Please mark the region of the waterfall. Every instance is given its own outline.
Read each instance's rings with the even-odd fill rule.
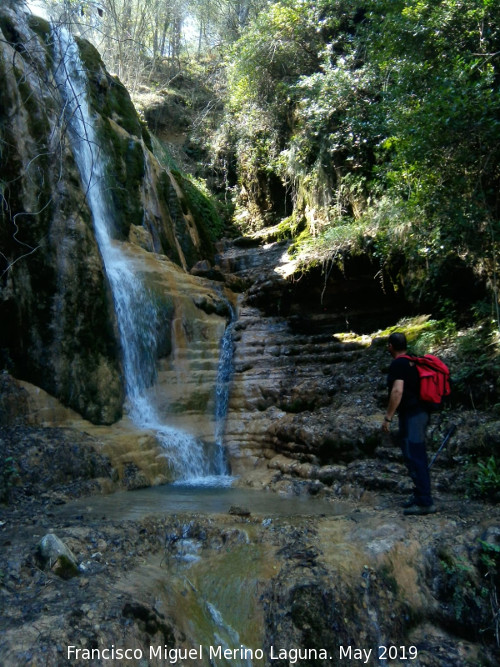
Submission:
[[[231,315],[230,321],[221,339],[220,352],[216,383],[215,420],[215,468],[216,474],[227,474],[228,467],[223,446],[223,442],[229,398],[229,393],[230,385],[234,369],[233,366],[233,344],[232,335],[236,318],[236,314],[233,307],[229,304]]]
[[[209,477],[212,473],[223,474],[225,470],[220,461],[209,461],[202,442],[186,432],[170,427],[162,422],[155,407],[151,389],[156,377],[156,364],[160,313],[153,297],[127,255],[123,245],[113,239],[113,213],[107,197],[106,176],[106,160],[100,148],[87,95],[87,76],[80,59],[77,44],[66,28],[52,28],[55,54],[55,78],[65,103],[65,114],[72,149],[86,192],[87,201],[92,214],[96,238],[112,293],[122,350],[122,359],[126,398],[126,409],[131,420],[139,428],[153,431],[161,445],[177,480],[214,479]]]

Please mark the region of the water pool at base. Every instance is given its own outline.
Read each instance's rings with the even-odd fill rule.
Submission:
[[[234,506],[249,511],[252,515],[277,516],[324,515],[328,516],[345,514],[347,506],[339,502],[331,502],[309,496],[280,495],[266,491],[234,487],[214,487],[173,484],[138,490],[118,492],[105,496],[93,496],[69,503],[61,510],[67,517],[82,514],[88,518],[132,520],[151,514],[191,513],[212,514],[225,514]]]

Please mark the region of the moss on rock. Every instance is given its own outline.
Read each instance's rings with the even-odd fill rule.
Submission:
[[[128,237],[130,226],[134,225],[138,226],[142,224],[144,215],[140,191],[145,172],[144,157],[142,145],[132,137],[117,130],[108,118],[104,118],[99,126],[101,136],[106,143],[108,160],[107,169],[110,186],[110,195],[117,233],[120,239],[124,239]]]
[[[104,117],[111,118],[131,135],[143,140],[147,147],[152,150],[151,138],[145,124],[140,120],[127,90],[117,77],[113,77],[106,71],[99,53],[91,43],[81,38],[76,38],[81,58],[88,72],[90,84],[90,93],[93,106]]]

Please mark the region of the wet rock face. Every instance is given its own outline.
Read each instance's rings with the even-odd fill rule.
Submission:
[[[7,426],[24,425],[29,409],[28,404],[28,394],[5,370],[0,375],[0,424]]]
[[[0,170],[3,197],[0,218],[0,235],[2,250],[0,309],[3,324],[0,333],[2,364],[19,376],[41,386],[94,421],[113,422],[121,412],[122,394],[117,357],[117,347],[106,282],[78,172],[66,143],[60,121],[61,101],[51,74],[50,55],[44,40],[48,35],[48,26],[40,20],[28,22],[23,14],[0,10],[2,37],[0,42],[1,134],[3,149]]]
[[[309,333],[296,332],[287,320],[280,318],[259,318],[257,312],[242,308],[235,330],[235,370],[226,433],[227,443],[240,441],[239,449],[235,443],[234,450],[241,452],[247,448],[257,457],[264,455],[266,449],[287,455],[299,461],[322,465],[337,462],[350,462],[374,449],[369,424],[361,416],[378,409],[375,393],[367,394],[365,406],[354,402],[364,400],[359,396],[351,400],[350,392],[356,384],[349,367],[365,352],[361,346],[346,344],[334,338],[328,331],[329,322],[323,321],[315,332],[313,321]],[[379,369],[375,368],[372,380],[377,385]]]
[[[335,334],[348,330],[345,309],[346,295],[354,282],[349,312],[359,318],[366,308],[367,327],[372,318],[384,318],[391,302],[381,294],[372,299],[373,285],[361,276],[354,281],[336,279],[326,284],[322,277],[286,278],[288,259],[286,242],[253,247],[238,241],[220,248],[219,265],[225,271],[231,272],[230,283],[240,280],[246,287],[238,302],[238,320],[234,327],[234,373],[225,438],[235,472],[246,472],[255,466],[272,470],[274,475],[289,475],[328,483],[334,465],[345,465],[371,456],[380,443],[379,420],[385,398],[385,374],[389,361],[384,347]],[[362,283],[370,293],[360,296]],[[364,303],[371,298],[373,302],[369,308]],[[322,303],[322,288],[326,292]]]
[[[94,423],[111,424],[121,417],[124,394],[121,377],[119,345],[113,303],[96,240],[83,184],[69,145],[63,101],[53,75],[55,65],[49,24],[41,19],[23,14],[22,5],[11,9],[3,3],[0,9],[0,139],[2,144],[0,230],[0,320],[0,365],[17,377],[38,385]],[[122,84],[107,73],[96,50],[83,40],[78,40],[80,55],[89,75],[90,100],[94,108],[100,147],[99,157],[107,160],[108,191],[113,212],[116,238],[152,253],[162,253],[186,270],[212,251],[211,240],[191,214],[186,196],[171,172],[162,169],[150,151],[151,141]]]
[[[457,522],[441,518],[439,531],[432,536],[432,526],[403,525],[398,518],[360,512],[349,516],[356,526],[346,522],[341,526],[324,521],[317,532],[309,522],[306,536],[290,536],[278,554],[285,559],[279,573],[270,581],[263,598],[266,611],[266,648],[278,658],[272,664],[286,666],[292,653],[297,665],[379,664],[390,656],[403,662],[418,659],[419,664],[440,666],[466,664],[471,660],[491,659],[499,650],[494,646],[491,615],[486,593],[478,594],[485,582],[481,574],[481,550],[474,547],[479,533],[471,521],[461,521],[461,536],[456,536]],[[487,577],[495,571],[493,565]]]
[[[243,240],[219,245],[218,264],[228,275],[228,283],[244,285],[238,301],[238,319],[233,329],[234,371],[225,438],[233,471],[241,476],[242,482],[297,493],[348,495],[383,490],[404,494],[411,492],[411,485],[397,442],[397,419],[393,423],[392,434],[382,435],[381,425],[387,402],[386,379],[390,361],[385,339],[347,334],[351,320],[356,322],[356,331],[374,331],[373,327],[395,323],[403,307],[366,274],[366,266],[359,265],[360,274],[355,277],[352,264],[344,281],[332,270],[330,277],[315,275],[285,277],[293,270],[293,263],[287,259],[287,243],[258,244]],[[428,432],[429,456],[435,454],[451,423],[459,428],[433,466],[431,480],[437,492],[471,492],[465,456],[479,454],[485,458],[494,454],[498,438],[497,417],[485,413],[478,422],[473,412],[461,409],[433,415]]]
[[[100,491],[100,481],[106,480],[111,484],[115,475],[108,458],[97,451],[99,443],[93,438],[84,433],[68,428],[32,428],[24,426],[0,428],[0,493],[3,502],[16,503],[37,498],[57,498],[67,493],[76,496]]]

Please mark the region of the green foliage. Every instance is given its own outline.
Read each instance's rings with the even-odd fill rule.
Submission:
[[[239,180],[245,191],[241,202],[261,224],[276,223],[269,216],[281,194],[271,187],[270,173],[290,189],[294,218],[303,218],[309,229],[294,250],[312,264],[338,253],[342,240],[352,249],[371,253],[380,263],[383,277],[404,287],[406,298],[420,305],[430,303],[437,314],[450,315],[451,308],[464,313],[464,305],[476,300],[487,282],[497,300],[500,188],[500,4],[491,2],[443,0],[437,3],[413,0],[328,0],[294,3],[282,0],[261,13],[231,50],[228,59],[229,104],[237,147]]]
[[[438,553],[441,572],[439,576],[439,591],[441,600],[444,604],[443,611],[467,634],[472,637],[478,637],[492,629],[491,617],[492,609],[495,615],[498,609],[493,609],[491,591],[492,579],[487,575],[483,576],[483,567],[478,568],[475,563],[462,556],[456,556],[443,549]],[[485,565],[480,556],[479,566]]]
[[[477,621],[483,617],[486,608],[485,601],[488,595],[488,590],[477,577],[476,571],[470,562],[462,557],[455,557],[446,552],[440,551],[440,565],[442,570],[443,584],[443,592],[449,610],[457,623],[474,627]]]
[[[369,33],[374,37],[370,58],[387,85],[382,92],[381,105],[386,111],[386,137],[380,144],[380,156],[386,160],[378,171],[392,195],[401,201],[412,224],[412,231],[418,241],[431,240],[424,246],[426,264],[439,264],[443,253],[461,254],[479,265],[493,258],[494,244],[485,242],[489,235],[497,233],[498,181],[497,166],[500,158],[498,138],[500,104],[497,63],[492,54],[498,50],[500,35],[498,28],[498,9],[487,3],[474,3],[474,8],[468,8],[467,3],[449,0],[433,5],[419,2],[373,3],[371,17],[381,25],[381,32]],[[400,47],[404,36],[408,37],[403,51]]]
[[[394,332],[404,332],[406,336],[409,348],[411,352],[418,355],[422,355],[428,353],[439,353],[440,348],[445,347],[449,349],[457,345],[458,333],[457,328],[454,321],[448,319],[438,320],[430,318],[428,315],[422,315],[415,317],[402,319],[395,325],[389,327],[382,331],[377,332],[377,338],[384,339]]]
[[[480,539],[478,541],[481,547],[482,551],[480,559],[483,564],[491,575],[497,574],[500,561],[500,546],[484,540]]]
[[[410,351],[419,355],[434,353],[441,357],[450,368],[452,389],[450,400],[453,405],[463,405],[473,409],[481,407],[498,411],[500,407],[500,339],[496,326],[496,322],[490,319],[480,321],[466,328],[460,328],[454,318],[434,319],[427,315],[401,319],[397,324],[377,333],[377,339],[385,339],[394,331],[405,331]]]
[[[261,13],[244,35],[231,49],[228,66],[228,77],[230,96],[229,102],[231,110],[250,112],[250,118],[257,109],[277,106],[278,110],[287,98],[287,84],[295,82],[298,76],[313,65],[317,58],[316,50],[311,42],[311,13],[309,3],[298,3],[287,0],[271,5],[267,11]],[[253,116],[254,122],[258,122],[258,118]]]
[[[206,185],[201,179],[197,179],[191,175],[183,174],[180,172],[174,172],[175,177],[177,182],[181,188],[186,199],[188,208],[191,212],[198,223],[198,228],[207,230],[211,240],[215,241],[222,236],[224,229],[224,223],[219,213],[213,196],[209,191]]]
[[[206,182],[202,179],[186,173],[180,170],[171,152],[165,144],[155,138],[153,142],[155,154],[160,163],[166,166],[174,176],[185,197],[187,209],[192,213],[202,236],[208,235],[207,243],[208,247],[212,242],[218,240],[223,235],[225,227],[224,217],[221,213],[222,206],[208,188]]]
[[[485,578],[487,578],[490,592],[491,622],[489,629],[492,630],[496,640],[497,646],[500,646],[500,609],[498,593],[499,593],[498,584],[498,578],[500,562],[500,546],[484,540],[478,540],[481,548],[480,562],[485,572]]]
[[[335,225],[328,226],[314,237],[311,233],[309,227],[302,231],[301,235],[297,237],[290,249],[291,254],[299,257],[304,267],[319,262],[325,263],[332,259],[342,264],[343,257],[346,252],[354,254],[360,253],[364,248],[365,240],[370,233],[369,224],[366,220],[356,220],[344,217]]]
[[[279,207],[283,192],[273,193],[273,182],[287,183],[288,178],[283,172],[283,159],[281,153],[286,147],[292,121],[294,102],[293,88],[300,76],[313,72],[317,69],[322,41],[318,23],[320,7],[314,9],[309,2],[296,3],[290,0],[273,4],[260,14],[240,39],[232,47],[227,58],[228,108],[236,139],[239,183],[244,191],[243,202],[253,217],[263,224],[274,224],[273,214]]]
[[[420,355],[431,353],[452,340],[456,339],[457,333],[456,323],[450,319],[436,320],[429,319],[416,334],[414,339],[410,334],[409,339],[411,341],[412,350],[415,354]]]
[[[3,459],[0,463],[0,503],[7,503],[9,500],[10,492],[12,488],[16,483],[19,477],[17,467],[14,458],[10,456]]]
[[[445,360],[450,368],[452,383],[451,402],[474,408],[483,407],[494,408],[499,403],[500,393],[500,347],[496,322],[491,320],[483,320],[466,329],[460,329],[454,319],[444,318],[439,320],[430,318],[419,318],[400,322],[395,329],[405,331],[412,351],[417,354],[436,353],[442,356],[441,350],[446,350]]]
[[[470,493],[473,497],[482,498],[487,498],[491,499],[496,497],[500,492],[500,465],[495,456],[491,455],[488,459],[482,460],[478,460],[476,464],[472,467],[473,474],[470,478]]]
[[[472,407],[483,405],[491,408],[498,404],[500,396],[500,343],[495,321],[487,320],[480,322],[466,331],[462,331],[455,340],[456,346],[453,372],[452,374],[454,394],[465,404],[472,403]]]

